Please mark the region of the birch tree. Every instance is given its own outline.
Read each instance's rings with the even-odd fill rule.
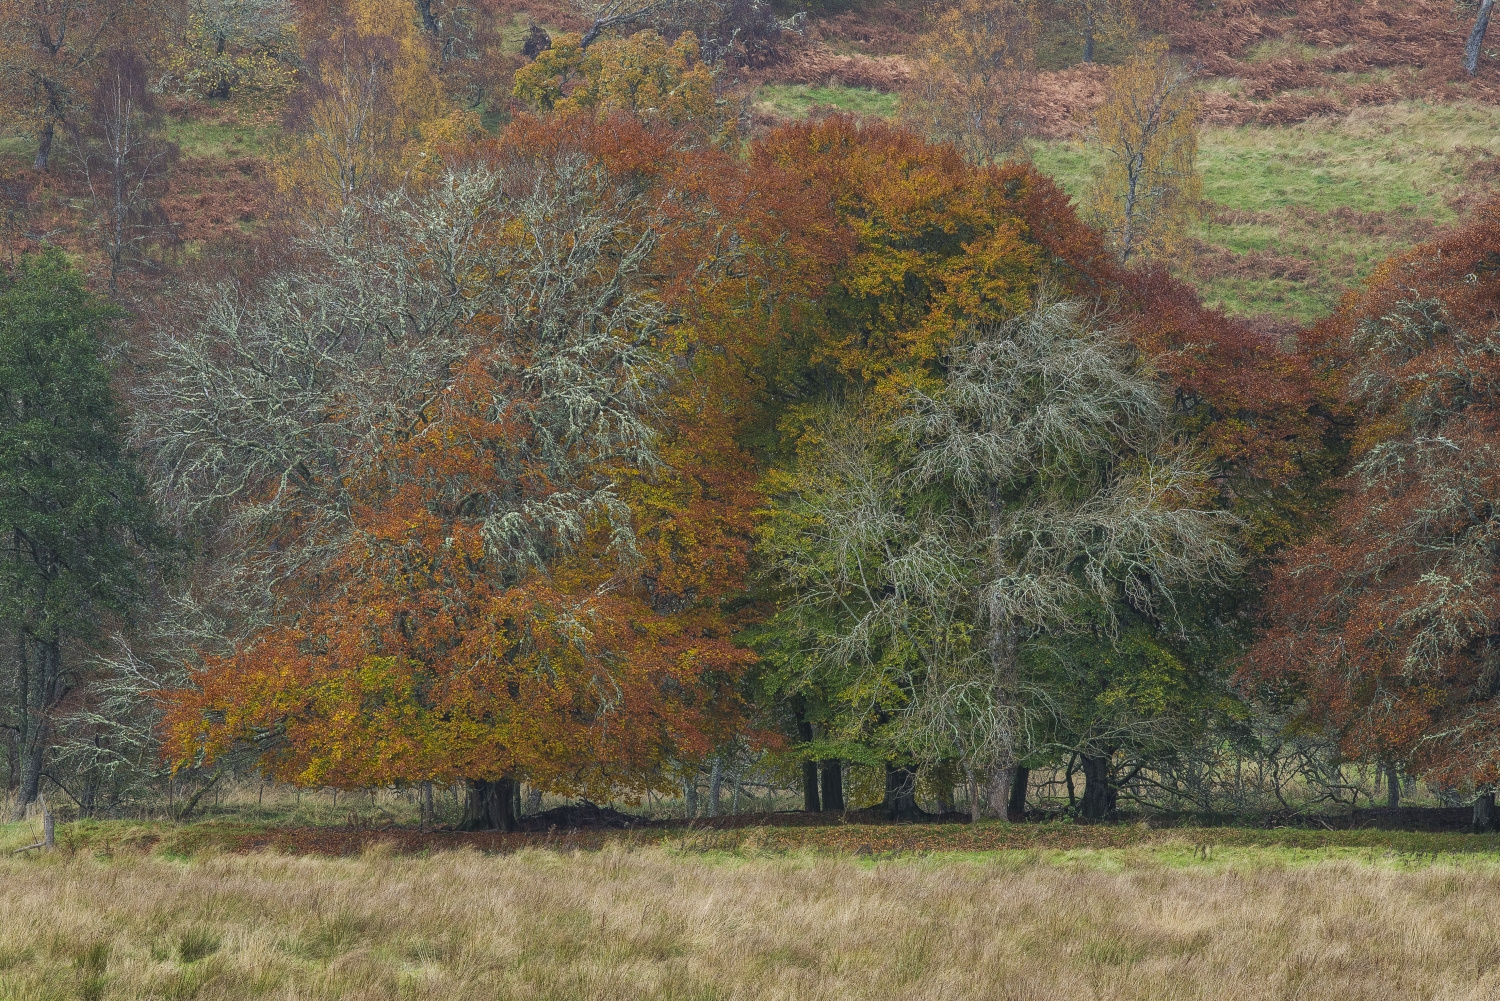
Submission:
[[[1198,105],[1190,88],[1194,73],[1169,55],[1165,44],[1153,43],[1111,73],[1108,94],[1097,115],[1097,142],[1101,160],[1085,202],[1085,216],[1102,231],[1122,264],[1146,260],[1169,264],[1185,264],[1188,251],[1188,226],[1198,216],[1202,199],[1202,179],[1196,164]]]

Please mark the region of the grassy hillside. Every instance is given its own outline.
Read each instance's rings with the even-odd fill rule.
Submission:
[[[1500,162],[1500,106],[1404,102],[1357,109],[1346,117],[1313,119],[1284,126],[1251,125],[1205,129],[1200,138],[1200,157],[1207,207],[1198,231],[1197,277],[1205,299],[1233,313],[1307,322],[1332,311],[1344,289],[1366,277],[1381,260],[1432,235],[1438,228],[1455,222],[1477,197]],[[1033,153],[1037,167],[1058,179],[1075,198],[1085,189],[1093,164],[1085,139],[1039,143]]]

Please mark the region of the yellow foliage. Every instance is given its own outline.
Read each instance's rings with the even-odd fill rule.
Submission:
[[[296,25],[290,11],[244,0],[201,0],[191,6],[183,33],[168,46],[164,82],[204,98],[226,99],[235,91],[246,90],[283,94],[291,89],[294,79],[294,59],[298,46]]]
[[[1184,267],[1188,261],[1188,228],[1202,210],[1202,179],[1196,164],[1199,103],[1191,88],[1192,73],[1169,55],[1166,45],[1157,41],[1144,47],[1135,57],[1112,72],[1107,97],[1097,116],[1097,139],[1102,157],[1084,208],[1091,222],[1101,229],[1122,263],[1142,259]]]
[[[1134,0],[1052,0],[1057,13],[1073,24],[1083,43],[1083,62],[1094,61],[1096,42],[1101,41],[1120,41],[1135,38],[1138,26]]]
[[[916,90],[903,104],[903,118],[936,140],[954,144],[972,163],[995,163],[1019,152],[1024,134],[1025,87],[1034,69],[1038,18],[1035,0],[962,0],[939,17],[934,30],[921,39],[922,54]]]
[[[391,40],[395,50],[389,64],[389,86],[394,99],[398,130],[414,128],[418,123],[445,116],[448,109],[443,97],[442,82],[437,70],[437,55],[416,22],[413,6],[408,0],[350,0],[347,9],[354,31],[361,37]]]
[[[282,191],[308,213],[337,210],[373,187],[389,185],[437,171],[443,146],[476,138],[482,131],[477,115],[453,108],[445,97],[437,68],[438,56],[415,23],[411,6],[401,0],[350,0],[348,21],[337,29],[319,59],[300,128],[276,164],[276,178]]]
[[[604,38],[585,49],[578,34],[562,35],[554,39],[553,46],[515,74],[513,96],[537,110],[562,112],[585,110],[604,115],[623,112],[676,125],[711,118],[716,108],[712,71],[701,61],[698,40],[692,33],[684,33],[671,46],[655,31],[645,30],[624,38]]]

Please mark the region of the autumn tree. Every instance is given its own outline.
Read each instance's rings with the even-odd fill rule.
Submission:
[[[431,175],[441,170],[440,146],[470,140],[479,132],[477,116],[453,107],[446,99],[434,51],[412,20],[410,7],[398,0],[352,0],[346,15],[332,22],[327,39],[310,48],[304,69],[307,80],[297,95],[291,114],[292,136],[278,158],[276,174],[279,185],[298,208],[313,215],[350,205],[371,191],[416,175]]]
[[[150,89],[146,65],[134,52],[117,50],[105,57],[89,103],[87,117],[73,126],[71,150],[89,194],[95,228],[109,265],[109,290],[116,293],[122,269],[143,262],[150,247],[172,243],[174,233],[159,204],[177,148],[163,136],[162,118]]]
[[[1095,232],[1078,220],[1062,190],[1019,164],[982,168],[967,165],[956,152],[881,125],[833,119],[777,129],[756,145],[753,170],[781,166],[800,187],[828,199],[853,242],[816,309],[775,348],[778,431],[760,439],[773,472],[766,484],[789,518],[771,525],[796,525],[795,507],[820,478],[798,486],[805,470],[823,469],[824,424],[840,427],[838,456],[855,455],[879,507],[910,514],[900,498],[903,438],[895,433],[902,400],[940,393],[966,332],[998,329],[1033,310],[1042,286],[1104,310],[1123,341],[1150,360],[1177,436],[1193,445],[1196,467],[1213,485],[1195,510],[1239,522],[1233,544],[1247,550],[1255,570],[1314,513],[1327,423],[1314,412],[1328,407],[1299,352],[1276,350],[1254,329],[1202,308],[1193,290],[1155,271],[1123,269]],[[1095,758],[1106,777],[1127,777],[1166,749],[1168,726],[1137,725],[1162,698],[1178,724],[1221,698],[1225,665],[1241,635],[1219,629],[1218,620],[1241,621],[1240,584],[1221,601],[1219,587],[1178,588],[1171,614],[1143,613],[1125,599],[1080,610],[1066,647],[1054,636],[1046,659],[1029,645],[1021,658],[1023,684],[1033,693],[1047,686],[1053,712],[1067,698],[1068,726],[1025,730],[1026,753],[1064,747]],[[767,698],[799,699],[820,734],[805,751],[816,758],[886,761],[896,774],[923,761],[910,750],[885,742],[897,718],[880,699],[904,699],[901,691],[851,688],[809,656],[837,636],[837,616],[820,620],[806,606],[796,617],[776,616],[754,636]],[[942,604],[932,621],[963,624],[962,614]],[[809,545],[820,536],[810,529],[790,536]],[[789,607],[797,601],[794,590],[772,592]],[[1101,658],[1118,641],[1134,652]],[[792,545],[785,533],[765,546]],[[941,503],[916,493],[910,503]],[[1119,632],[1095,626],[1114,620]],[[959,632],[938,632],[949,644]],[[1111,745],[1110,733],[1131,737]]]
[[[1163,42],[1148,45],[1126,63],[1111,72],[1107,98],[1097,113],[1096,141],[1101,159],[1087,196],[1086,211],[1091,221],[1106,233],[1112,250],[1123,264],[1145,261],[1182,265],[1188,258],[1187,228],[1198,215],[1202,199],[1202,180],[1196,164],[1198,105],[1191,88],[1194,72],[1172,57]]]
[[[1453,787],[1488,790],[1500,780],[1494,641],[1500,606],[1491,540],[1496,524],[1493,500],[1500,465],[1493,398],[1496,232],[1492,209],[1469,228],[1382,265],[1366,290],[1316,331],[1361,417],[1340,498],[1323,532],[1288,554],[1270,589],[1266,633],[1251,657],[1249,678],[1275,686],[1300,708],[1302,724],[1326,727],[1339,738],[1342,753]]]
[[[47,170],[57,132],[73,121],[80,110],[97,61],[113,44],[127,5],[121,0],[7,0],[0,4],[0,86],[5,106],[14,119],[28,127],[36,139],[35,170]]]
[[[178,34],[168,54],[167,70],[171,80],[179,87],[204,98],[224,100],[241,87],[281,91],[291,86],[297,52],[294,9],[282,0],[193,0],[187,7]]]
[[[624,38],[605,38],[585,50],[578,34],[561,35],[554,39],[551,47],[515,74],[513,96],[537,111],[567,113],[583,110],[606,116],[619,112],[673,126],[710,119],[717,107],[712,74],[701,61],[697,37],[686,32],[670,45],[656,32],[647,28]]]
[[[677,422],[700,408],[689,355],[676,356],[662,276],[700,273],[650,172],[671,169],[666,147],[619,121],[595,128],[577,120],[523,126],[419,191],[397,191],[318,235],[311,267],[276,276],[248,302],[223,289],[206,299],[197,328],[167,335],[141,430],[179,515],[214,520],[245,556],[236,567],[248,607],[243,647],[195,672],[166,722],[171,752],[182,761],[258,741],[271,772],[296,783],[356,786],[400,780],[469,780],[469,825],[510,826],[516,780],[592,795],[652,787],[669,760],[698,760],[738,718],[732,685],[749,656],[733,646],[716,604],[744,568],[752,470],[719,435],[712,399],[694,426]],[[611,167],[609,156],[628,157],[629,172]]]
[[[123,444],[120,422],[100,341],[114,310],[90,295],[59,251],[21,257],[13,270],[0,278],[0,532],[0,623],[6,641],[6,725],[14,737],[19,767],[17,820],[37,795],[44,765],[57,736],[57,713],[79,683],[107,623],[130,611],[141,579],[141,546],[156,540],[142,480]]]
[[[921,38],[922,62],[912,96],[902,104],[902,117],[936,140],[954,143],[973,163],[998,162],[1017,153],[1025,135],[1026,86],[1034,71],[1038,12],[1031,0],[964,0],[940,14],[933,30]]]
[[[1082,45],[1081,62],[1091,63],[1095,60],[1096,44],[1103,39],[1132,37],[1136,29],[1135,0],[1051,0],[1052,9],[1069,23],[1077,33]]]

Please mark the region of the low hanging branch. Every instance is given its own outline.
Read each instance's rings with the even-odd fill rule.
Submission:
[[[658,0],[651,2],[641,2],[641,0],[607,0],[607,2],[589,4],[589,12],[593,17],[593,22],[583,35],[581,41],[581,47],[586,48],[591,44],[605,31],[618,26],[638,23],[658,13],[666,5]]]

